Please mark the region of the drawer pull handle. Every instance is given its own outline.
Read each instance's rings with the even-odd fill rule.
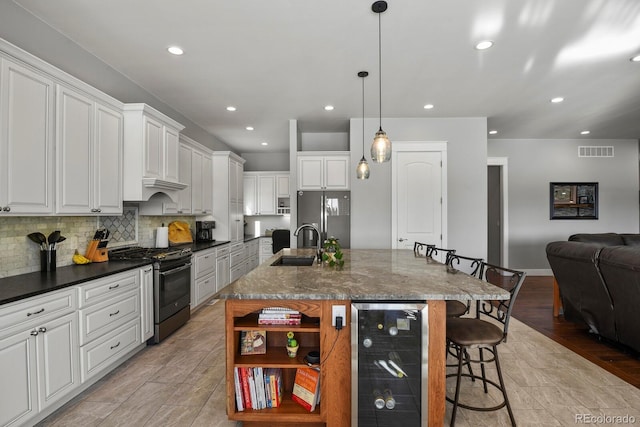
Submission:
[[[111,314],[109,316],[111,317],[116,315],[119,314],[120,310],[117,311],[113,313],[109,313]]]
[[[29,312],[27,313],[27,317],[34,315],[43,313],[45,310],[45,308],[43,308],[35,312]]]
[[[119,287],[119,284],[115,284],[117,285],[109,286],[108,290],[109,289],[110,290],[115,289]]]
[[[34,331],[33,329],[30,333],[31,336],[36,336],[38,335],[38,331],[34,329]]]
[[[119,341],[118,343],[113,346],[110,347],[111,350],[115,349],[115,348],[119,347],[119,346],[121,342]]]

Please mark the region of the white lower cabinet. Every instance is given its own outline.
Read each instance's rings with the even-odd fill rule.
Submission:
[[[217,248],[216,253],[216,291],[219,291],[225,287],[230,284],[230,260],[229,245],[224,245]]]
[[[72,289],[52,293],[5,306],[0,309],[0,324],[7,325],[14,324],[13,328],[3,329],[5,333],[0,336],[0,377],[4,386],[0,388],[0,425],[5,426],[25,425],[40,412],[57,403],[64,403],[61,399],[69,396],[80,384],[78,353],[78,322],[75,310],[76,301]],[[64,309],[46,310],[54,306],[61,307],[58,303],[62,301],[71,301],[70,305]],[[25,322],[19,321],[23,318],[29,320]]]
[[[32,425],[54,411],[133,354],[134,350],[141,349],[145,339],[142,332],[153,334],[153,271],[150,265],[22,300],[0,306],[0,379],[3,385],[0,389],[0,426],[19,426]]]
[[[261,237],[259,245],[259,264],[261,264],[265,261],[273,256],[273,242],[271,237]]]
[[[195,286],[193,298],[195,304],[192,304],[192,307],[196,307],[204,302],[216,292],[216,249],[212,248],[195,254]]]

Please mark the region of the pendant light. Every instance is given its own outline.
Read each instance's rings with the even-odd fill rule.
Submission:
[[[371,156],[373,162],[381,163],[389,161],[391,157],[391,143],[387,135],[383,130],[381,125],[382,109],[382,90],[381,61],[381,13],[387,10],[387,1],[377,1],[372,4],[372,11],[378,14],[379,22],[379,87],[380,99],[379,103],[380,121],[379,129],[376,133],[371,148]]]
[[[359,71],[358,75],[362,80],[362,126],[363,130],[362,135],[362,157],[358,164],[356,171],[357,175],[357,179],[363,180],[368,179],[370,175],[370,171],[369,166],[364,155],[365,138],[364,136],[365,102],[364,97],[365,93],[364,88],[364,80],[368,75],[368,71]]]

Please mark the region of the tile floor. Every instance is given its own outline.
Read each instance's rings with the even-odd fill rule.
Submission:
[[[195,312],[189,323],[159,345],[148,347],[38,425],[42,427],[59,426],[192,426],[239,426],[243,424],[228,421],[225,413],[224,304],[218,301]],[[580,424],[613,425],[640,423],[640,390],[587,361],[513,318],[508,342],[499,346],[501,361],[509,395],[517,423],[521,426],[564,426]],[[495,412],[477,412],[460,409],[457,416],[457,426],[489,426],[510,425],[506,409]],[[495,392],[491,390],[488,395],[482,393],[480,384],[463,379],[462,396],[468,399],[486,401],[495,397]],[[448,425],[451,412],[451,404],[447,403],[446,425]],[[451,396],[454,382],[452,378],[447,383]]]

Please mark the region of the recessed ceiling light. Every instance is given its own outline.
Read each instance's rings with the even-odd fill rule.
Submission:
[[[498,133],[498,131],[496,130],[491,130],[488,132],[490,135],[494,135]]]
[[[554,103],[560,103],[564,101],[564,98],[562,97],[555,97],[551,99],[551,102]]]
[[[236,107],[232,106],[228,106],[227,105],[226,110],[232,112],[237,110]]]
[[[185,52],[180,47],[176,46],[171,46],[167,48],[168,52],[174,55],[181,55]]]
[[[253,131],[254,129],[255,128],[251,126],[247,126],[245,129],[249,131]]]
[[[590,134],[590,131],[586,130],[582,131],[579,133],[582,135],[586,135]]]
[[[262,146],[266,146],[269,144],[266,142],[262,142],[261,144]]]
[[[635,62],[640,62],[640,55],[637,55],[631,58],[630,57],[630,61]]]
[[[434,107],[434,105],[432,104],[427,104],[422,108],[427,109],[433,109]]]
[[[331,105],[327,105],[323,108],[327,111],[331,111],[335,108]]]
[[[494,42],[490,40],[484,40],[486,41],[482,41],[476,44],[475,48],[478,50],[485,50],[493,46]]]

